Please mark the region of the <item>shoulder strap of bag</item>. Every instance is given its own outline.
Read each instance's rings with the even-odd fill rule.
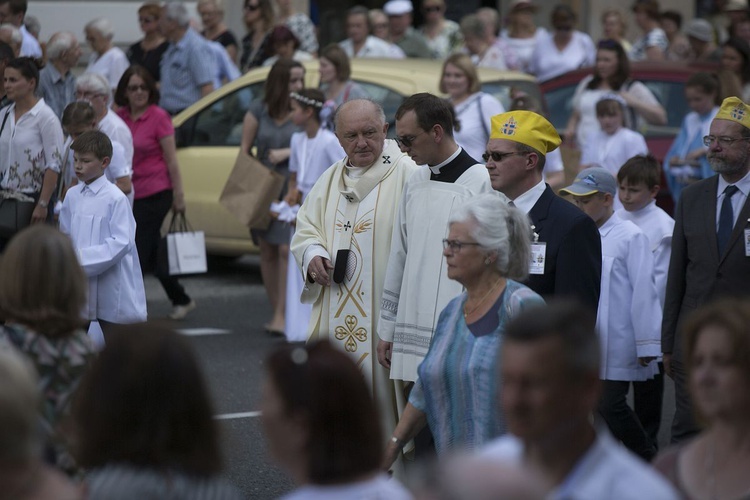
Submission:
[[[2,125],[0,125],[0,136],[1,136],[8,118],[10,111],[10,106],[8,106],[8,108],[4,115],[2,122]]]
[[[632,106],[627,106],[627,113],[626,122],[625,126],[633,130],[637,130],[637,114]],[[629,78],[623,83],[621,88],[629,92],[631,88],[635,81]]]
[[[490,132],[487,123],[486,123],[481,103],[481,95],[482,94],[478,95],[476,101],[475,101],[477,106],[480,118],[485,135],[489,138]]]

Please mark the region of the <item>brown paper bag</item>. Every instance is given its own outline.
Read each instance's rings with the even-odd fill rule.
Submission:
[[[267,229],[271,221],[270,208],[271,203],[277,200],[282,190],[285,180],[284,176],[269,169],[255,158],[240,150],[234,166],[220,197],[220,204],[224,207],[242,223],[252,229]]]

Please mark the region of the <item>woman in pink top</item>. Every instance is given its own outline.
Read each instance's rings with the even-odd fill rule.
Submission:
[[[164,219],[171,208],[176,213],[185,213],[184,195],[179,167],[177,161],[174,131],[169,114],[157,105],[159,94],[151,74],[142,66],[133,65],[125,71],[116,90],[115,101],[120,107],[118,113],[132,131],[134,149],[132,182],[135,193],[133,210],[137,225],[135,240],[143,272],[152,271],[159,280],[173,305],[173,310],[169,317],[173,319],[182,319],[195,307],[195,303],[187,294],[176,278],[168,274],[167,270],[157,265],[157,252],[161,238],[160,230]]]

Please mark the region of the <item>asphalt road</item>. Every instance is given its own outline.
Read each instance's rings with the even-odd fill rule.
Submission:
[[[265,333],[262,326],[272,316],[261,281],[257,256],[247,256],[236,261],[209,259],[209,273],[181,279],[187,290],[199,306],[183,321],[163,320],[169,325],[189,336],[198,354],[213,394],[216,412],[221,420],[226,461],[226,474],[230,481],[241,489],[249,499],[272,499],[293,489],[293,483],[273,462],[268,452],[259,417],[260,396],[264,373],[262,364],[265,357],[277,347],[283,344],[284,340]],[[158,282],[151,277],[147,277],[146,284],[149,318],[156,321],[167,316],[170,305]],[[660,442],[662,446],[667,443],[674,404],[672,380],[667,379]]]

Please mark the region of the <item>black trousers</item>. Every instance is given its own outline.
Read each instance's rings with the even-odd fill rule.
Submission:
[[[664,379],[664,374],[663,363],[659,363],[659,373],[655,375],[653,379],[642,381],[633,382],[634,400],[634,410],[653,445],[658,451],[658,435],[661,423],[663,399]]]
[[[143,273],[152,272],[160,282],[168,297],[174,306],[188,304],[191,300],[178,280],[174,277],[169,275],[166,266],[160,265],[158,257],[161,240],[161,226],[172,205],[173,195],[172,190],[166,190],[148,197],[134,200],[133,213],[137,224],[135,241],[139,256],[140,265]]]
[[[626,399],[630,383],[629,381],[620,381],[604,380],[602,394],[599,404],[598,411],[607,424],[614,437],[619,440],[630,450],[649,462],[656,454],[656,448],[652,443],[636,413],[628,405]]]

